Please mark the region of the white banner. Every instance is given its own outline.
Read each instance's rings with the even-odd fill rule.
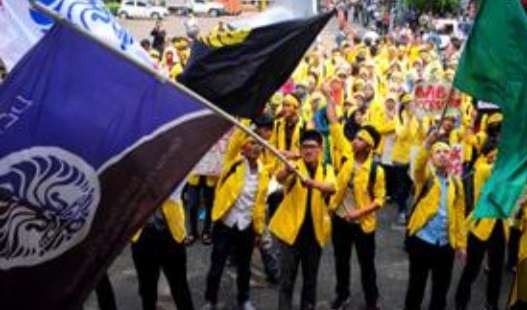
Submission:
[[[9,72],[25,54],[53,25],[53,20],[32,9],[29,0],[0,0],[0,28],[2,33],[0,37],[0,57],[4,62]],[[120,25],[101,0],[39,0],[40,3],[57,12],[69,21],[91,32],[100,38],[127,52],[146,63],[151,64],[149,57],[136,40]]]

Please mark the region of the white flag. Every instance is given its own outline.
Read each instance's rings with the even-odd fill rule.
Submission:
[[[96,36],[129,53],[144,63],[152,64],[147,54],[129,32],[124,29],[105,6],[101,0],[39,0],[38,2],[57,12],[71,22],[91,32]],[[2,33],[0,37],[0,56],[9,71],[25,54],[53,25],[53,20],[31,8],[30,0],[0,0],[0,28]]]

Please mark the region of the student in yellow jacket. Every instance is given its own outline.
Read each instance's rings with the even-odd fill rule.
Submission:
[[[321,134],[313,130],[306,130],[300,139],[301,147],[301,159],[295,163],[298,170],[306,178],[302,180],[297,176],[289,168],[285,168],[277,174],[277,180],[284,185],[285,193],[284,199],[272,218],[270,224],[270,231],[282,242],[281,255],[281,278],[278,310],[292,310],[292,297],[299,263],[302,265],[303,282],[301,309],[314,309],[316,304],[317,274],[323,247],[329,238],[331,231],[330,217],[328,212],[330,195],[335,192],[335,178],[333,170],[330,165],[325,165],[320,161],[323,139]]]
[[[352,156],[343,165],[337,176],[337,190],[331,201],[331,210],[336,213],[333,219],[333,243],[337,282],[336,289],[336,297],[331,306],[332,309],[341,309],[350,303],[349,279],[350,275],[350,262],[352,245],[355,244],[358,259],[361,270],[362,284],[368,310],[379,309],[377,304],[379,295],[376,280],[375,255],[375,243],[376,217],[375,212],[383,206],[385,201],[385,178],[383,168],[373,162],[373,151],[379,142],[379,134],[372,126],[364,126],[358,132],[353,141],[353,149]]]
[[[160,271],[162,269],[168,282],[172,296],[178,309],[194,309],[186,274],[186,251],[184,243],[185,237],[185,217],[182,205],[179,201],[171,198],[164,203],[148,220],[146,225],[132,238],[132,257],[137,273],[140,294],[144,310],[156,310],[158,282]]]
[[[481,267],[485,254],[487,254],[489,271],[488,273],[486,295],[486,310],[494,310],[498,309],[498,301],[500,294],[502,275],[504,267],[505,248],[508,230],[503,220],[489,219],[470,220],[472,221],[468,238],[467,259],[456,293],[456,310],[463,310],[467,309],[469,303],[471,292],[471,287],[477,277]],[[474,166],[474,183],[475,205],[479,198],[482,188],[490,176],[495,159],[496,153],[496,149],[484,149],[481,157],[479,157]]]
[[[254,121],[246,120],[242,121],[242,124],[249,127],[253,126],[255,133],[267,141],[270,141],[273,132],[274,124],[272,116],[269,114],[265,113],[252,120]],[[245,132],[240,129],[236,128],[230,138],[224,157],[224,163],[226,164],[233,161],[240,156],[240,152],[246,139],[249,137]],[[276,169],[278,163],[276,158],[268,149],[263,148],[259,159],[269,174],[273,175]]]
[[[511,306],[510,310],[520,310],[527,309],[527,198],[523,197],[519,203],[521,207],[520,212],[523,216],[520,220],[523,232],[519,243],[519,247],[517,269],[515,276],[515,280],[512,289],[509,302]]]
[[[466,245],[466,235],[464,210],[465,206],[463,187],[460,178],[448,175],[448,155],[451,149],[447,143],[437,141],[439,134],[434,129],[427,138],[424,145],[418,152],[412,174],[416,190],[416,202],[410,213],[407,229],[407,247],[410,263],[408,290],[406,295],[405,310],[420,310],[429,273],[432,272],[432,296],[429,309],[434,310],[444,310],[446,306],[446,299],[451,280],[455,253],[460,257],[464,257]],[[431,165],[427,165],[430,159]]]
[[[251,138],[246,138],[242,145],[241,154],[233,161],[225,163],[225,169],[221,175],[218,183],[215,202],[212,212],[212,220],[214,221],[211,263],[207,278],[207,285],[205,293],[205,298],[210,309],[215,309],[218,299],[218,292],[224,267],[228,257],[233,255],[237,266],[238,304],[240,309],[246,310],[255,309],[250,300],[250,265],[253,248],[260,238],[265,226],[265,202],[269,178],[268,173],[259,159],[263,147]]]
[[[397,205],[399,214],[398,221],[398,225],[405,225],[407,217],[407,201],[411,190],[412,182],[409,176],[409,171],[410,155],[415,139],[415,134],[419,125],[416,118],[411,112],[409,106],[412,101],[412,97],[408,94],[404,93],[399,96],[399,106],[395,118],[395,139],[392,152],[392,158],[393,170],[395,181],[394,199]]]
[[[270,143],[289,160],[297,160],[300,156],[299,150],[300,148],[300,136],[304,126],[301,118],[299,114],[300,110],[301,102],[297,95],[289,94],[284,97],[282,109],[282,117],[275,120],[273,132]],[[270,194],[268,199],[269,205],[269,215],[272,216],[280,203],[283,199],[283,190],[279,189]],[[276,160],[273,172],[280,170],[280,163]]]

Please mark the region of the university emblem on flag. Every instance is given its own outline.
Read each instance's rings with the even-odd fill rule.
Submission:
[[[57,257],[82,241],[88,233],[100,199],[100,187],[96,172],[80,157],[57,147],[35,147],[13,153],[0,160],[0,271],[16,267],[36,265]]]

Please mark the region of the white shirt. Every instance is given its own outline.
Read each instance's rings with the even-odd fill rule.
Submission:
[[[349,211],[357,209],[357,203],[355,198],[354,187],[354,179],[358,169],[359,169],[359,164],[355,163],[351,173],[351,176],[347,186],[346,194],[342,203],[337,210],[336,213],[340,218],[345,218]]]
[[[252,222],[253,209],[255,204],[256,196],[258,188],[258,180],[260,169],[253,173],[252,173],[248,163],[245,159],[244,165],[246,170],[243,187],[238,198],[235,202],[233,206],[223,218],[223,223],[227,226],[231,228],[237,227],[240,231],[246,229]]]

